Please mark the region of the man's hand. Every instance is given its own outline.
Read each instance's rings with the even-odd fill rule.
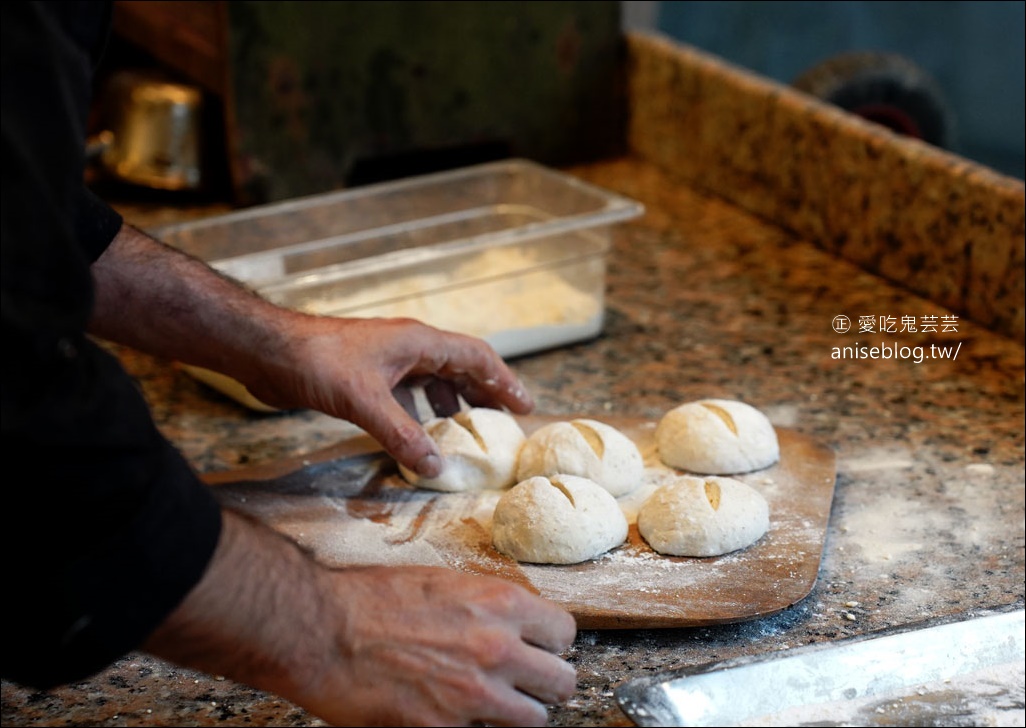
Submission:
[[[97,291],[90,332],[154,355],[211,369],[239,380],[260,400],[278,408],[312,408],[353,422],[374,437],[397,461],[426,477],[436,477],[442,468],[436,446],[408,411],[410,386],[422,386],[436,413],[448,415],[459,409],[459,395],[471,406],[504,407],[519,415],[534,408],[529,396],[497,353],[481,339],[446,332],[409,319],[349,319],[308,315],[274,305],[210,268],[206,263],[163,244],[127,223],[92,268]]]
[[[271,405],[312,408],[355,423],[377,440],[396,460],[427,478],[439,475],[441,463],[437,447],[411,415],[409,386],[422,386],[436,413],[445,416],[459,410],[458,396],[472,406],[505,407],[517,414],[529,413],[534,404],[510,369],[487,343],[476,338],[443,331],[409,319],[349,319],[295,315],[290,317],[285,338],[276,346],[274,355],[260,358],[261,368],[243,374],[245,384],[255,396]]]
[[[373,567],[334,574],[340,614],[345,614],[345,637],[340,639],[336,662],[313,687],[308,704],[322,716],[338,715],[337,694],[347,694],[353,700],[339,717],[362,724],[404,725],[413,722],[448,726],[481,723],[492,725],[546,725],[546,704],[560,703],[574,693],[575,671],[555,655],[570,646],[576,629],[569,615],[514,584],[497,578],[467,575],[445,569]]]
[[[224,531],[208,573],[145,646],[158,656],[279,694],[335,725],[546,725],[546,705],[570,698],[575,687],[575,670],[557,655],[575,639],[575,625],[571,614],[517,585],[495,577],[469,575],[437,567],[372,567],[329,570],[320,567],[284,538],[235,514],[226,513]]]

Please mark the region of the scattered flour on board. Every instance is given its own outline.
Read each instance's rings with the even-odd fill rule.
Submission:
[[[248,497],[246,509],[314,553],[318,560],[330,566],[365,565],[411,565],[444,566],[480,573],[494,573],[510,566],[490,545],[491,518],[501,491],[438,494],[412,489],[396,475],[385,478],[381,488],[400,497],[382,499],[381,512],[355,512],[347,498],[323,495],[292,495],[288,499]],[[515,564],[520,574],[546,597],[585,608],[605,609],[628,599],[658,600],[663,610],[686,609],[676,604],[681,590],[700,588],[713,599],[729,604],[733,598],[734,578],[725,566],[744,566],[744,552],[726,555],[713,560],[667,558],[655,552],[636,537],[590,562],[568,565]],[[641,486],[618,500],[629,523],[634,526],[641,503],[676,473],[649,460]],[[793,532],[769,557],[785,568],[802,557],[790,552],[788,543],[816,537],[806,532],[813,525],[783,517],[770,528]],[[777,485],[772,479],[755,473],[748,481],[769,496]]]
[[[424,540],[396,541],[396,530],[394,526],[363,519],[346,518],[344,527],[333,521],[279,521],[276,527],[303,546],[313,551],[321,562],[330,565],[392,565],[413,564],[433,566],[445,566],[446,562],[429,542]]]
[[[649,616],[654,613],[665,619],[692,618],[696,613],[745,614],[753,602],[801,598],[795,590],[811,583],[809,569],[818,565],[824,526],[821,517],[795,505],[803,484],[787,467],[736,476],[764,494],[770,502],[770,531],[753,547],[707,560],[664,556],[653,551],[636,531],[637,512],[656,488],[679,474],[659,461],[654,445],[654,423],[633,431],[645,462],[644,479],[638,489],[617,499],[631,528],[626,543],[589,562],[567,565],[520,564],[498,553],[491,545],[491,516],[502,491],[439,493],[413,488],[400,477],[387,457],[310,464],[299,476],[265,485],[251,483],[223,491],[237,506],[309,549],[324,565],[444,566],[472,573],[493,574],[531,585],[546,597],[600,615]]]

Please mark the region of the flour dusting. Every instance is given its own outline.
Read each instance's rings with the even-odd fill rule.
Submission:
[[[299,472],[275,481],[246,482],[218,487],[222,498],[296,541],[327,566],[374,565],[445,566],[466,572],[498,575],[516,581],[565,606],[578,616],[591,614],[639,625],[686,624],[695,620],[731,621],[781,609],[804,597],[815,581],[832,497],[832,471],[812,471],[815,478],[781,464],[759,472],[736,476],[761,492],[770,504],[770,531],[750,547],[716,558],[668,557],[653,551],[637,532],[637,512],[654,490],[680,474],[660,463],[650,440],[655,427],[647,425],[624,433],[634,439],[645,459],[644,479],[636,490],[617,499],[630,527],[627,542],[593,560],[575,565],[520,564],[496,551],[491,544],[492,513],[503,491],[444,493],[416,489],[402,479],[387,456],[308,465]],[[789,455],[782,441],[782,460],[800,460],[797,454]]]
[[[1024,673],[1021,665],[1004,664],[987,667],[952,678],[910,686],[906,689],[875,696],[798,706],[737,723],[738,726],[903,726],[924,725],[947,726],[1024,726]]]

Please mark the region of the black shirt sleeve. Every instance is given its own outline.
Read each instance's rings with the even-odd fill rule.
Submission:
[[[79,188],[74,227],[77,241],[90,262],[95,261],[109,245],[120,229],[123,223],[123,217],[103,201],[84,185]]]
[[[90,28],[102,28],[80,3],[2,3],[2,268],[0,272],[4,349],[2,360],[2,455],[8,474],[4,479],[3,534],[8,595],[4,625],[3,677],[43,688],[87,677],[141,644],[199,580],[211,558],[220,533],[221,513],[215,500],[178,451],[159,432],[138,387],[113,356],[84,333],[93,299],[89,264],[103,251],[122,224],[120,217],[83,187],[85,120],[88,109],[92,55],[98,43]],[[79,32],[67,32],[60,8],[73,9]]]

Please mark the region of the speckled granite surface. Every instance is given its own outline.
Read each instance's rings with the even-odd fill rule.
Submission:
[[[991,607],[1024,603],[1024,351],[1022,342],[1022,185],[912,143],[895,145],[893,139],[823,106],[724,70],[705,58],[634,37],[631,42],[635,156],[576,168],[576,175],[646,203],[646,216],[618,227],[609,263],[606,329],[596,340],[513,361],[543,413],[659,416],[672,406],[697,397],[737,397],[763,409],[775,424],[814,436],[836,451],[837,486],[819,579],[809,598],[774,617],[712,628],[582,632],[568,654],[580,675],[576,696],[550,713],[551,726],[630,725],[612,691],[632,678],[747,654],[766,653],[947,615],[970,615]],[[293,705],[249,688],[133,653],[89,680],[42,694],[4,682],[2,725],[311,725],[319,722]],[[259,414],[246,410],[162,361],[120,350],[151,402],[160,427],[202,471],[231,468],[319,450],[352,432],[346,424],[309,412]],[[125,207],[128,219],[147,228],[197,211]],[[843,349],[857,344],[892,352],[888,358],[844,358]],[[840,335],[832,326],[838,315],[848,316],[852,330]],[[903,288],[867,272],[860,265],[903,281]],[[950,330],[922,330],[930,319]],[[961,717],[985,725],[987,714]],[[888,186],[868,184],[886,173]]]
[[[956,333],[864,335],[835,333],[830,324],[837,314],[947,315],[940,304],[911,295],[799,238],[723,202],[673,182],[653,165],[631,157],[575,169],[577,175],[645,202],[647,215],[617,228],[609,268],[607,325],[598,339],[512,362],[537,398],[539,412],[566,414],[614,412],[654,417],[684,400],[709,396],[739,398],[760,407],[776,423],[816,437],[836,450],[838,479],[820,578],[810,597],[777,616],[732,626],[670,630],[582,632],[569,653],[580,673],[577,695],[551,713],[551,725],[630,725],[614,700],[614,687],[634,677],[735,656],[780,650],[942,615],[966,613],[998,605],[1022,603],[1024,585],[1024,347],[961,318]],[[302,725],[316,721],[292,705],[228,681],[183,670],[135,653],[87,681],[42,694],[3,683],[3,725]],[[166,363],[125,351],[121,356],[150,399],[160,426],[201,470],[231,468],[319,449],[343,436],[346,426],[310,412],[258,415],[213,392]],[[856,339],[909,346],[961,345],[956,359],[848,360],[831,358],[832,348]]]
[[[905,138],[797,91],[732,66],[695,49],[654,36],[634,34],[629,37],[630,147],[690,185],[724,197],[740,207],[770,220],[835,253],[1023,343],[1026,302],[1026,195],[1023,183],[917,140]]]

